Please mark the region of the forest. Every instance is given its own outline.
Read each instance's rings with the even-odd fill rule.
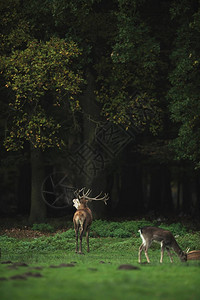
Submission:
[[[54,217],[70,215],[74,212],[72,202],[75,190],[83,188],[91,189],[93,198],[101,192],[110,195],[106,205],[100,201],[90,204],[96,218],[133,218],[140,216],[173,218],[183,217],[198,218],[200,214],[200,100],[200,4],[198,0],[81,0],[8,0],[0,2],[0,144],[0,171],[1,179],[0,216],[5,217],[27,216],[30,224],[41,223],[49,216]]]

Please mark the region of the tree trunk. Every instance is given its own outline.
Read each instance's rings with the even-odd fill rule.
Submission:
[[[17,213],[22,215],[26,215],[29,213],[30,209],[31,199],[30,201],[31,191],[31,175],[30,164],[26,163],[25,163],[19,167],[19,177],[17,187]]]
[[[95,101],[95,96],[94,92],[95,88],[95,82],[92,73],[88,69],[87,76],[87,80],[88,84],[84,94],[81,100],[81,105],[84,113],[83,116],[83,136],[82,134],[83,142],[88,146],[88,150],[86,163],[83,167],[85,172],[79,182],[84,187],[92,189],[92,196],[94,197],[102,191],[104,192],[106,185],[105,170],[97,170],[96,174],[93,173],[96,167],[96,162],[94,161],[95,153],[102,150],[96,148],[96,145],[94,144],[95,136],[95,131],[97,124],[100,120],[100,110]],[[102,201],[98,202],[99,201],[95,201],[90,203],[90,207],[92,211],[94,218],[103,218],[106,213],[106,207]],[[90,120],[90,116],[91,118],[93,121]],[[83,152],[83,157],[85,155]]]
[[[42,198],[41,190],[41,186],[44,179],[44,173],[43,156],[41,150],[36,149],[32,148],[31,151],[31,205],[29,218],[29,222],[30,224],[37,223],[41,223],[45,221],[46,215],[46,206]]]
[[[171,189],[171,181],[170,172],[166,166],[160,165],[161,166],[157,166],[152,170],[151,174],[150,193],[150,201],[149,208],[157,214],[157,213],[161,213],[168,214],[173,212],[173,205]]]
[[[194,214],[199,217],[200,215],[200,174],[197,174],[196,177],[196,199],[195,208],[195,212]]]
[[[186,173],[183,175],[182,184],[182,189],[183,193],[182,198],[182,211],[184,214],[188,214],[190,213],[191,203],[191,185],[190,178]]]
[[[161,177],[162,177],[161,195],[162,207],[162,212],[168,214],[166,215],[173,214],[174,211],[173,202],[171,188],[171,175],[169,169],[165,166],[163,166],[162,169]]]
[[[124,217],[131,217],[135,215],[137,215],[144,212],[143,192],[142,185],[142,171],[140,166],[141,165],[136,162],[140,159],[137,156],[131,158],[135,161],[132,165],[130,162],[132,160],[128,158],[128,154],[125,150],[124,153],[126,156],[127,160],[125,165],[123,165],[121,173],[121,181],[120,196],[120,200],[118,206],[118,214],[123,216]]]
[[[150,197],[149,206],[149,210],[153,211],[155,213],[159,212],[160,214],[161,208],[161,203],[160,199],[161,191],[161,181],[160,170],[157,166],[156,168],[152,168],[151,172],[150,185]]]

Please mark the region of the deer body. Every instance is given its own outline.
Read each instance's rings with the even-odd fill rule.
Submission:
[[[89,195],[91,191],[89,190],[85,193],[84,194],[84,189],[82,189],[77,192],[75,192],[77,197],[76,199],[73,199],[74,207],[78,210],[74,213],[73,220],[76,238],[76,253],[83,254],[82,251],[82,239],[84,234],[86,233],[87,247],[87,252],[91,251],[90,250],[89,245],[89,236],[90,228],[93,219],[91,210],[90,209],[87,204],[89,200],[90,201],[97,200],[101,200],[105,202],[105,205],[108,199],[108,195],[106,194],[102,197],[100,199],[100,193],[97,197],[93,198],[89,197]],[[80,238],[79,251],[78,249],[78,232],[80,232]],[[79,194],[82,192],[82,195]]]
[[[148,255],[148,249],[151,245],[153,241],[157,242],[161,244],[161,254],[160,263],[164,262],[163,261],[164,250],[166,249],[168,254],[170,258],[170,261],[173,262],[172,256],[170,251],[169,248],[172,248],[179,257],[181,261],[186,261],[187,259],[187,255],[183,252],[178,244],[175,239],[173,235],[170,231],[160,228],[147,226],[140,229],[139,231],[142,241],[142,243],[139,249],[138,258],[138,262],[141,263],[141,256],[143,249],[148,263],[150,263],[150,261]]]
[[[90,228],[92,221],[92,213],[88,206],[87,207],[87,203],[85,199],[81,199],[83,200],[80,200],[80,204],[77,208],[77,210],[74,215],[73,220],[76,238],[76,252],[78,252],[78,232],[80,232],[80,238],[79,253],[82,254],[82,239],[85,232],[86,232],[87,248],[87,252],[89,252],[90,251],[89,246],[89,234]]]

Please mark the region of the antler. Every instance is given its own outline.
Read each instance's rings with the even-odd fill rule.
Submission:
[[[83,190],[83,196],[84,198],[88,197],[91,192],[91,188],[90,190],[89,188],[85,194],[84,191],[85,187]]]
[[[91,198],[93,197],[89,197],[87,196],[91,193],[88,194],[86,193],[85,195],[83,192],[83,196],[86,200],[91,201],[104,201],[104,202],[107,206],[107,202],[106,202],[109,198],[108,194],[106,192],[103,197],[100,197],[102,193],[101,191],[100,194],[95,197]],[[89,191],[91,192],[91,190]]]
[[[89,197],[89,195],[90,195],[92,191],[93,190],[89,189],[85,192],[84,193],[85,188],[85,187],[79,190],[77,190],[73,193],[77,196],[78,199],[83,198],[89,201],[104,201],[104,202],[107,206],[107,201],[109,198],[108,194],[106,192],[103,197],[99,197],[102,195],[102,192],[95,197]],[[82,194],[82,195],[79,194],[83,193]]]
[[[82,189],[78,189],[74,191],[75,196],[79,199],[79,198],[83,197],[79,194],[82,193],[83,193],[85,188],[84,186]]]

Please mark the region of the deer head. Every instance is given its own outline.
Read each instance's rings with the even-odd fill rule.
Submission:
[[[73,206],[77,209],[83,202],[85,203],[93,201],[103,201],[107,206],[107,201],[109,198],[108,194],[105,193],[104,196],[100,196],[102,195],[102,192],[95,197],[89,197],[90,193],[91,195],[92,190],[88,189],[85,193],[85,188],[81,188],[83,189],[77,190],[74,193],[76,197],[77,198],[73,199]]]
[[[79,199],[73,199],[73,204],[74,202],[73,206],[77,209],[79,208],[80,204],[80,203]]]

